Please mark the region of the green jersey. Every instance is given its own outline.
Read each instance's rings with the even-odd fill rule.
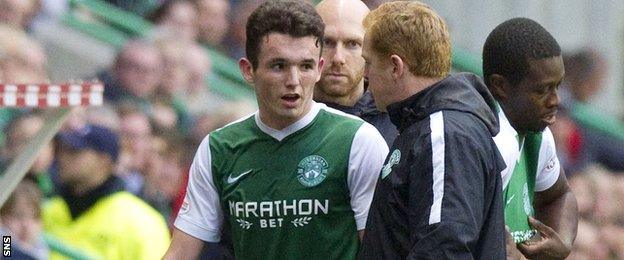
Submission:
[[[296,123],[281,130],[272,129],[261,122],[257,113],[213,132],[200,145],[191,169],[188,191],[180,213],[175,223],[176,227],[188,234],[206,241],[217,242],[223,225],[228,227],[233,240],[235,258],[244,259],[347,259],[355,257],[359,242],[356,232],[364,228],[368,210],[378,176],[388,150],[384,140],[375,128],[361,120],[315,102],[310,112]]]
[[[500,133],[493,138],[507,166],[502,172],[503,194],[505,209],[505,223],[509,228],[512,236],[517,244],[523,242],[538,234],[537,231],[531,228],[528,221],[528,216],[534,216],[533,200],[534,202],[534,192],[543,191],[551,187],[558,179],[560,167],[556,152],[553,135],[548,128],[540,133],[530,133],[520,137],[511,125],[501,108],[498,113],[500,124]]]

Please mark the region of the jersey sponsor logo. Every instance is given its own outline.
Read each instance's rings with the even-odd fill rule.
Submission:
[[[329,214],[329,200],[307,199],[291,200],[264,201],[260,202],[242,202],[228,201],[230,214],[238,224],[241,229],[248,230],[255,226],[259,228],[280,228],[289,223],[298,228],[308,225],[312,220],[314,216],[321,215],[325,215]]]
[[[401,154],[400,150],[396,149],[392,152],[392,153],[387,163],[383,166],[382,171],[382,179],[386,178],[391,172],[392,171],[392,167],[400,162]]]
[[[308,224],[310,223],[308,222],[312,220],[312,217],[303,217],[301,218],[297,218],[290,222],[296,227],[302,227]]]
[[[303,185],[307,187],[312,187],[317,185],[321,183],[326,177],[328,170],[328,164],[326,160],[322,157],[318,155],[311,155],[306,157],[300,161],[297,167],[297,175],[299,182]]]
[[[247,170],[249,171],[244,172],[236,177],[232,177],[232,174],[229,175],[227,179],[227,183],[230,184],[232,184],[236,182],[242,177],[252,172],[252,170]]]
[[[242,219],[236,219],[236,220],[239,224],[239,226],[243,229],[250,229],[253,224],[253,223],[246,221]]]

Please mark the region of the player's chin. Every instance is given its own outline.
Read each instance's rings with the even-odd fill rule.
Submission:
[[[532,132],[536,133],[543,132],[550,124],[547,123],[543,121],[537,124],[533,127],[530,128],[529,131]]]
[[[289,107],[283,106],[279,108],[278,109],[278,114],[283,117],[286,118],[293,118],[297,116],[300,112],[302,110],[301,105],[296,105],[298,106],[287,106]]]
[[[322,83],[321,87],[323,91],[324,92],[329,94],[333,96],[343,96],[348,89],[348,86],[347,81],[326,81]]]

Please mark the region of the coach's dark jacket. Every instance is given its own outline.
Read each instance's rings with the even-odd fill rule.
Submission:
[[[382,112],[377,109],[372,95],[369,91],[365,91],[361,98],[356,103],[354,106],[345,106],[329,102],[324,103],[330,107],[361,118],[375,127],[380,133],[389,147],[392,145],[398,133],[396,126],[391,123],[388,113]]]
[[[390,118],[399,130],[399,135],[391,149],[377,186],[369,214],[364,239],[358,256],[363,259],[505,259],[505,235],[502,199],[502,186],[500,174],[505,165],[492,138],[498,131],[497,117],[494,113],[494,99],[479,78],[472,74],[464,73],[450,76],[409,98],[388,107]]]

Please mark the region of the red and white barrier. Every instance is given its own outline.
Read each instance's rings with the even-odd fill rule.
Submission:
[[[103,94],[104,88],[101,82],[95,83],[65,84],[19,84],[15,85],[9,84],[0,84],[0,107],[40,107],[38,108],[53,107],[86,106],[98,106],[103,104]]]

